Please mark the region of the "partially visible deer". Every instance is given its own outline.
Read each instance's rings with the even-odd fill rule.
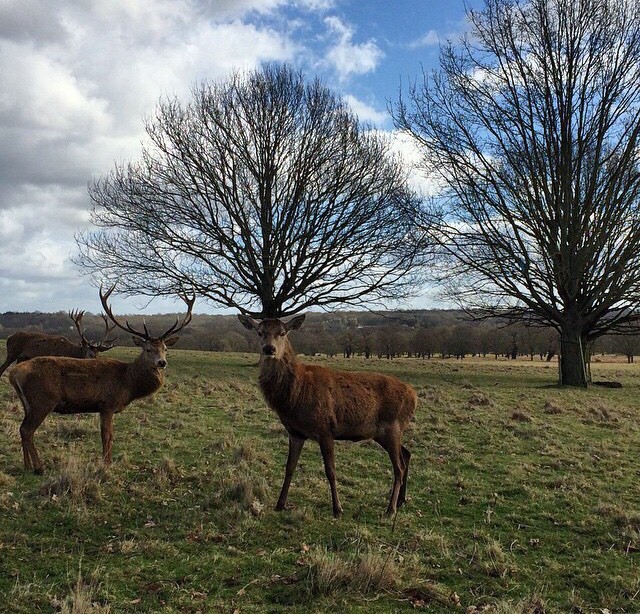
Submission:
[[[51,412],[63,414],[100,413],[103,458],[106,465],[112,461],[113,417],[133,401],[156,392],[164,383],[164,370],[167,365],[166,355],[168,347],[173,346],[178,339],[175,335],[190,322],[195,298],[181,297],[189,308],[181,323],[178,319],[171,327],[158,337],[152,337],[144,323],[144,331],[137,331],[127,322],[123,325],[115,319],[107,300],[114,290],[113,286],[105,295],[100,289],[100,297],[107,316],[116,326],[132,335],[135,344],[141,348],[141,354],[131,363],[108,358],[82,360],[64,357],[40,357],[18,364],[10,373],[9,380],[22,402],[25,414],[20,430],[25,469],[33,469],[35,473],[42,473],[42,466],[34,442],[34,432]]]
[[[94,358],[101,352],[108,351],[114,347],[115,338],[109,338],[109,334],[114,330],[115,326],[110,327],[105,317],[105,334],[103,340],[99,342],[90,341],[85,337],[82,325],[83,311],[69,311],[69,316],[74,323],[80,337],[80,344],[75,344],[65,337],[32,331],[21,331],[13,334],[7,338],[7,356],[5,361],[0,367],[0,377],[13,362],[22,362],[38,356],[62,356],[76,358]]]
[[[374,372],[349,372],[300,363],[288,339],[288,333],[301,327],[305,315],[295,317],[286,323],[278,319],[265,319],[260,322],[240,314],[238,319],[247,329],[255,331],[261,339],[261,355],[259,384],[266,401],[277,413],[289,436],[289,449],[285,475],[276,510],[284,510],[292,477],[305,441],[311,438],[319,443],[332,496],[333,515],[337,518],[342,512],[336,486],[334,452],[334,440],[347,440],[356,441],[373,439],[387,451],[393,467],[394,479],[390,500],[386,512],[390,516],[405,502],[410,451],[401,444],[403,433],[414,415],[417,402],[416,392],[411,386],[394,377]]]

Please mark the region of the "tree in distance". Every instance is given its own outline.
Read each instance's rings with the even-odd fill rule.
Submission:
[[[434,216],[439,220],[438,231],[430,234],[438,243],[449,284],[448,293],[477,318],[492,316],[553,326],[561,335],[561,384],[587,386],[589,349],[595,339],[608,332],[637,332],[640,295],[640,6],[637,0],[486,0],[482,11],[468,10],[471,33],[457,44],[448,43],[441,51],[440,69],[412,86],[391,109],[397,127],[413,137],[423,151],[424,170],[438,178],[444,188],[423,211],[424,219]]]
[[[416,291],[416,277],[411,273],[415,248],[410,238],[416,195],[407,187],[405,167],[391,153],[390,144],[370,127],[361,124],[342,99],[317,80],[306,82],[303,74],[286,65],[269,64],[256,71],[233,75],[226,82],[203,84],[193,89],[193,99],[186,105],[176,99],[162,100],[145,126],[148,140],[138,161],[120,166],[90,184],[89,194],[93,204],[91,220],[95,228],[76,236],[80,251],[75,261],[107,285],[117,280],[121,293],[172,296],[186,286],[220,306],[230,307],[257,318],[289,316],[314,306],[378,304],[386,299],[407,297]]]

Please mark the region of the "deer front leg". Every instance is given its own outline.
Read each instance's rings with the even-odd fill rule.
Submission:
[[[111,464],[112,460],[113,429],[113,412],[105,412],[100,414],[101,435],[103,452],[103,460],[106,465]]]
[[[330,485],[332,498],[333,514],[336,518],[342,514],[343,510],[339,501],[336,484],[334,451],[335,445],[334,440],[330,437],[324,437],[319,440],[319,443],[324,462],[325,472]]]
[[[278,501],[276,505],[275,509],[279,511],[285,509],[288,492],[292,478],[294,472],[305,441],[305,439],[289,434],[289,448],[284,480]]]
[[[26,414],[20,428],[21,441],[23,450],[23,457],[25,468],[28,470],[33,469],[34,473],[39,475],[43,473],[43,466],[34,443],[34,433],[43,420],[46,415],[33,417],[31,414]]]

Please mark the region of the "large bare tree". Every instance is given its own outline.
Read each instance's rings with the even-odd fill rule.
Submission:
[[[400,298],[416,290],[411,272],[413,244],[408,238],[415,196],[407,187],[404,166],[393,156],[386,140],[360,122],[341,99],[318,80],[306,82],[304,76],[287,65],[270,64],[249,73],[236,74],[223,82],[195,86],[192,100],[186,105],[176,99],[161,100],[153,117],[146,121],[147,142],[138,161],[122,165],[89,185],[94,229],[78,236],[79,264],[108,284],[117,281],[120,292],[152,295],[173,295],[186,285],[216,303],[258,317],[290,315],[316,305],[375,303],[389,297]]]
[[[636,330],[640,295],[640,3],[636,0],[486,0],[483,10],[467,12],[471,31],[458,43],[442,47],[440,69],[411,86],[392,109],[395,122],[423,148],[425,169],[440,180],[443,190],[432,204],[441,218],[437,240],[443,252],[451,294],[476,315],[528,320],[554,326],[561,335],[561,383],[587,386],[586,360],[592,341],[604,333]]]

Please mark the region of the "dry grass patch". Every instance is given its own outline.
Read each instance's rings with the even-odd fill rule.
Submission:
[[[71,593],[61,600],[54,598],[52,604],[56,610],[62,614],[108,614],[112,611],[110,606],[102,604],[98,600],[101,586],[97,578],[100,570],[96,570],[88,580],[83,579],[81,571],[79,571],[75,584],[71,589]]]
[[[182,479],[182,474],[174,459],[165,456],[160,463],[153,471],[154,479],[159,486],[163,486],[176,481]]]
[[[616,505],[611,505],[605,504],[598,507],[596,513],[602,516],[608,517],[612,520],[618,531],[620,540],[620,547],[628,553],[636,552],[640,552],[640,512],[633,510],[625,510]]]
[[[485,393],[479,392],[470,396],[468,400],[468,405],[471,407],[493,407],[494,403]]]
[[[511,415],[511,419],[515,421],[520,422],[529,423],[533,421],[533,419],[530,415],[525,412],[520,410],[515,410]]]
[[[553,401],[549,400],[546,400],[543,409],[543,413],[553,415],[562,413],[562,409]]]
[[[235,481],[226,488],[223,493],[223,497],[231,501],[238,503],[243,509],[248,510],[255,514],[261,512],[263,504],[268,492],[268,486],[266,480],[259,476],[255,476],[247,475],[246,472],[240,471]]]
[[[6,488],[10,486],[15,482],[15,478],[1,471],[0,472],[0,488]]]
[[[362,554],[350,557],[323,550],[311,552],[309,556],[309,570],[308,581],[311,594],[316,595],[330,595],[345,591],[355,591],[364,596],[386,591],[393,591],[398,585],[398,575],[392,552],[384,554],[370,550]]]
[[[516,568],[509,553],[505,552],[498,541],[488,536],[480,537],[481,542],[474,542],[472,546],[471,558],[475,566],[488,576],[501,579],[512,575],[516,572]]]
[[[469,614],[478,614],[485,611],[488,614],[546,614],[547,608],[545,601],[539,595],[534,595],[530,597],[516,602],[509,600],[501,601],[494,605],[481,607],[471,606],[465,611]]]
[[[53,475],[42,483],[39,493],[53,499],[67,496],[76,502],[91,503],[101,499],[101,483],[106,479],[106,470],[101,462],[97,465],[91,465],[72,451],[69,455],[62,456]]]

